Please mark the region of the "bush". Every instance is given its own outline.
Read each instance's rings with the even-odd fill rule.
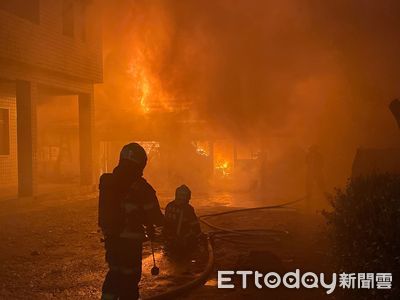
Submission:
[[[362,273],[392,272],[393,277],[392,290],[356,290],[344,293],[355,299],[400,299],[399,281],[400,273],[400,175],[382,175],[376,174],[367,177],[363,177],[350,181],[344,190],[338,189],[330,199],[334,211],[324,213],[328,221],[328,233],[332,239],[333,245],[333,257],[339,271]]]

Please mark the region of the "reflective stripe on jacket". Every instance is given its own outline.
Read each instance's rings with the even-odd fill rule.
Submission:
[[[174,200],[167,205],[165,212],[165,222],[163,230],[163,233],[169,236],[183,237],[189,235],[198,235],[201,231],[199,222],[193,207],[189,204],[182,204]]]

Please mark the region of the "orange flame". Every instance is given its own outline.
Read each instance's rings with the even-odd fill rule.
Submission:
[[[215,169],[224,177],[229,176],[231,173],[231,167],[229,162],[224,160],[216,163],[216,165]]]

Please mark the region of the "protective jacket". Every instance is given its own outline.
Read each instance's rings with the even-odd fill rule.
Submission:
[[[163,231],[163,235],[168,239],[176,239],[180,240],[191,239],[197,237],[201,232],[200,225],[194,209],[189,203],[183,203],[179,201],[175,200],[167,205],[165,212],[165,221]]]
[[[100,179],[99,214],[99,226],[102,230],[105,236],[118,236],[124,238],[143,240],[144,236],[144,227],[155,225],[159,226],[163,224],[163,216],[159,206],[155,191],[149,183],[141,176],[124,176],[121,174],[126,172],[117,167],[112,174],[103,174]]]
[[[128,166],[122,164],[115,168],[113,174],[103,174],[100,179],[99,216],[99,225],[104,234],[105,238],[106,261],[109,267],[102,289],[103,294],[102,299],[139,299],[139,294],[138,284],[141,277],[142,244],[144,237],[145,227],[150,226],[163,224],[163,215],[160,209],[155,190],[151,186],[141,175],[141,172],[133,170]]]

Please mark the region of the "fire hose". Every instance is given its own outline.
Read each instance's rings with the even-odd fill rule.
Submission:
[[[229,214],[243,212],[271,209],[288,208],[288,206],[304,200],[304,197],[297,200],[288,202],[282,204],[251,208],[238,209],[217,213],[203,215],[199,217],[200,222],[215,230],[210,232],[207,235],[208,260],[206,266],[202,273],[198,275],[195,279],[185,284],[151,297],[145,298],[145,300],[150,300],[171,299],[195,287],[204,283],[207,279],[212,271],[214,263],[214,241],[218,239],[224,241],[240,244],[248,245],[248,243],[241,241],[237,241],[233,239],[240,236],[255,237],[266,236],[270,237],[276,235],[283,234],[287,235],[288,231],[272,230],[248,229],[233,230],[217,226],[205,220],[207,218]],[[257,244],[265,243],[265,241],[257,239]]]
[[[207,241],[208,255],[208,259],[207,264],[205,268],[202,273],[198,275],[195,279],[185,284],[172,289],[154,296],[149,297],[144,300],[148,300],[172,299],[177,296],[195,287],[204,283],[207,279],[213,268],[214,262],[214,253],[213,249],[212,240],[208,238]]]
[[[237,209],[229,211],[204,215],[200,216],[200,221],[207,226],[215,230],[210,233],[214,239],[217,239],[233,243],[246,245],[251,244],[265,244],[266,240],[260,239],[258,238],[262,237],[266,237],[271,238],[271,237],[280,235],[280,236],[289,234],[289,232],[283,230],[263,229],[250,229],[234,230],[214,225],[206,220],[206,218],[213,217],[235,213],[255,211],[257,210],[276,209],[288,209],[290,205],[297,203],[303,200],[306,197],[302,197],[302,198],[292,201],[276,205],[265,206],[252,208]],[[254,241],[242,241],[235,240],[241,237],[259,237]]]

